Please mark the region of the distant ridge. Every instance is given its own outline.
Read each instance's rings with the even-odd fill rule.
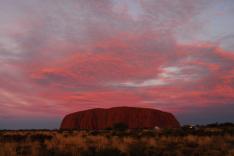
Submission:
[[[180,126],[179,122],[176,119],[171,113],[165,112],[159,110],[148,108],[129,107],[123,106],[125,107],[115,107],[106,109],[102,108],[98,108],[81,111],[66,115],[63,120],[61,124],[60,129],[80,129],[95,130],[99,130],[108,128],[113,127],[114,124],[121,123],[126,124],[130,129],[153,128],[157,126],[157,127],[164,128],[179,128]]]

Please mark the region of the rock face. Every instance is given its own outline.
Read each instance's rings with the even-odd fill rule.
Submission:
[[[115,107],[113,108],[105,109],[99,108],[82,111],[66,115],[62,122],[60,129],[80,129],[95,130],[99,130],[109,128],[114,126],[112,125],[119,123],[123,123],[127,125],[129,129],[148,128],[153,128],[157,126],[157,127],[164,128],[179,128],[180,126],[179,122],[176,119],[171,113],[165,112],[158,110],[146,108],[124,107]]]

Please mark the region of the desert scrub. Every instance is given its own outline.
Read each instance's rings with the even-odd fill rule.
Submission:
[[[209,155],[216,156],[234,156],[234,136],[230,130],[232,127],[204,127],[206,126],[195,129],[174,129],[157,131],[151,130],[132,130],[118,131],[120,130],[88,131],[44,131],[0,131],[0,156],[99,156],[103,156],[107,155],[112,156],[152,156],[156,155],[163,156],[205,156]],[[182,136],[180,131],[184,134]]]

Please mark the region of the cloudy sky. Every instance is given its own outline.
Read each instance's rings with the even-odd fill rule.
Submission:
[[[58,128],[61,120],[65,114],[81,110],[98,107],[130,106],[141,107],[148,107],[173,112],[182,124],[193,123],[203,124],[213,122],[234,122],[234,21],[233,17],[234,11],[234,0],[118,0],[6,0],[0,0],[0,129],[35,128]]]

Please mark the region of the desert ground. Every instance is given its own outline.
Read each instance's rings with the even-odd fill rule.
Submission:
[[[112,129],[98,131],[76,130],[63,131],[61,130],[3,130],[0,131],[0,156],[234,156],[234,124],[229,123],[221,124],[216,124],[202,125],[204,126],[199,125],[195,126],[188,125],[184,126],[179,129],[152,129],[130,130],[123,127],[116,127]]]

